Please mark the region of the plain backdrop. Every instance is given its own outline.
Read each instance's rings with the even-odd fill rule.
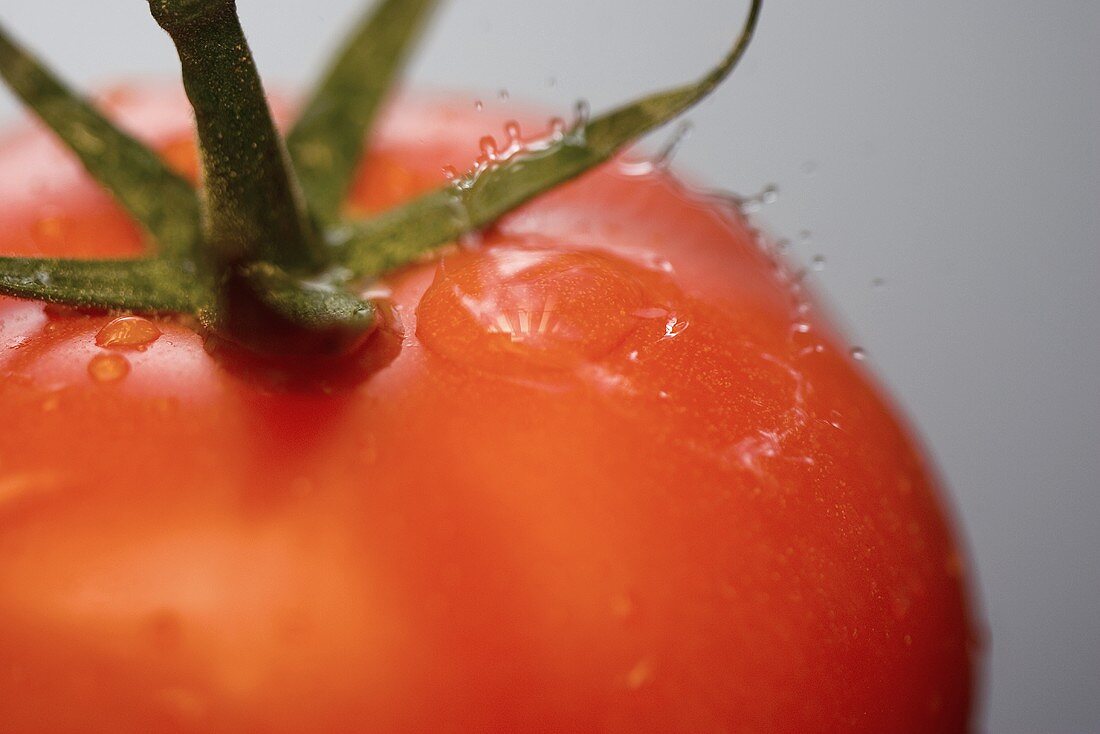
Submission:
[[[748,193],[776,183],[781,197],[757,216],[777,236],[790,237],[797,258],[824,256],[825,269],[813,277],[870,361],[905,406],[945,473],[976,567],[990,644],[983,729],[1003,733],[1100,732],[1100,190],[1100,4],[1093,0],[921,0],[835,0],[831,2],[768,1],[757,41],[736,77],[690,116],[696,127],[677,157],[677,165],[712,186]],[[746,8],[742,0],[450,0],[409,72],[416,84],[459,88],[492,106],[535,102],[561,115],[583,96],[599,109],[651,89],[692,78],[722,55]],[[0,0],[0,18],[72,80],[93,88],[123,77],[177,79],[171,45],[138,0]],[[239,0],[240,10],[265,76],[290,86],[306,82],[361,5],[362,0]],[[10,96],[0,96],[0,120],[11,122],[21,114]]]

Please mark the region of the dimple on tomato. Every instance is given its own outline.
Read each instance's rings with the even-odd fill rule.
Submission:
[[[933,473],[894,409],[826,322],[804,287],[736,210],[688,190],[664,169],[637,175],[613,161],[498,220],[478,236],[388,271],[365,287],[378,306],[378,324],[361,345],[340,356],[258,355],[186,317],[122,314],[0,297],[0,666],[0,729],[15,732],[827,732],[968,732],[975,677],[974,628],[962,557]],[[0,145],[0,249],[10,256],[131,258],[148,246],[144,232],[42,132],[21,132]],[[347,212],[371,216],[440,186],[442,167],[472,161],[480,136],[502,130],[506,121],[446,97],[402,97],[389,108],[351,187]],[[106,95],[105,109],[190,178],[198,173],[186,100],[172,91],[132,88]],[[546,127],[536,114],[521,129]]]

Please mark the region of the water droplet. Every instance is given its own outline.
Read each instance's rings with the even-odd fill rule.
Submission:
[[[125,378],[130,373],[130,364],[126,358],[118,354],[99,354],[92,358],[88,365],[88,372],[95,381],[102,383],[110,383],[117,382]]]
[[[850,349],[850,353],[851,357],[857,361],[863,361],[867,358],[866,351],[862,348],[857,346]]]
[[[41,247],[48,247],[59,244],[63,240],[64,234],[64,222],[59,216],[53,215],[47,215],[34,223],[31,228],[31,236],[35,244]]]
[[[640,660],[629,672],[626,677],[626,683],[628,688],[632,690],[637,690],[653,679],[653,672],[652,665],[649,660]]]
[[[761,202],[766,205],[774,204],[778,201],[779,195],[779,191],[777,185],[771,184],[763,189],[759,197]]]
[[[879,277],[874,277],[871,282],[871,287],[876,290],[882,289],[886,284],[885,278]]]
[[[446,166],[442,168],[442,172],[444,177],[447,181],[454,181],[460,176],[459,172],[457,168],[453,166]]]
[[[452,256],[441,264],[435,281],[421,300],[417,330],[424,344],[434,351],[459,362],[497,370],[514,365],[531,365],[564,370],[598,359],[623,344],[625,338],[645,323],[669,319],[669,310],[650,296],[631,264],[595,253],[547,251],[498,246]],[[670,327],[676,335],[687,325],[673,316]]]
[[[615,595],[611,601],[611,611],[614,617],[621,619],[625,619],[631,616],[634,612],[634,602],[629,594],[624,593]]]
[[[503,102],[507,102],[510,98],[510,92],[506,89],[501,88],[498,93],[498,99]]]
[[[826,266],[826,259],[824,255],[818,254],[813,257],[811,261],[811,267],[816,272],[821,272],[825,270]]]
[[[124,349],[129,348],[143,351],[161,336],[161,330],[151,321],[142,317],[126,316],[115,319],[103,327],[96,336],[96,344],[101,347],[115,349]]]
[[[484,105],[483,101],[479,100],[475,100],[474,105],[476,111],[481,113],[484,109]]]
[[[813,233],[809,230],[804,229],[799,232],[798,238],[801,243],[806,244],[813,240]]]
[[[522,137],[520,124],[516,120],[511,120],[506,122],[504,127],[506,138],[510,145],[522,142]]]

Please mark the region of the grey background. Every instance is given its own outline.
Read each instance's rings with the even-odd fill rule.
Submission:
[[[833,2],[770,0],[753,51],[736,77],[690,117],[697,125],[678,156],[678,165],[714,186],[749,192],[777,183],[781,199],[758,214],[776,235],[792,237],[798,258],[825,255],[827,268],[814,276],[858,344],[907,408],[947,476],[976,565],[991,644],[984,721],[990,732],[1100,732],[1100,386],[1100,4],[1092,0],[921,0],[837,0]],[[563,114],[582,96],[597,109],[656,87],[693,78],[722,53],[745,8],[741,0],[451,0],[410,72],[417,83],[468,89],[470,97],[498,106],[531,100]],[[123,77],[175,78],[172,48],[138,0],[0,0],[0,17],[72,79],[91,86]],[[271,80],[301,84],[359,8],[361,0],[239,0],[262,69]],[[0,121],[16,119],[16,105],[2,96]],[[511,91],[512,103],[497,99],[499,89]]]

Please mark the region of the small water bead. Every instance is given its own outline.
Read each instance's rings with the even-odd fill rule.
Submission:
[[[853,359],[857,361],[863,361],[867,358],[866,351],[862,348],[857,346],[850,349],[850,354]]]
[[[874,277],[871,282],[871,287],[876,290],[881,290],[886,284],[885,278],[879,277]]]
[[[55,246],[63,241],[65,228],[63,220],[58,216],[49,214],[36,221],[31,227],[31,237],[34,243],[41,247],[48,247]]]
[[[134,349],[143,351],[160,338],[161,332],[155,324],[147,319],[134,316],[126,316],[115,319],[103,327],[98,333],[95,340],[98,347],[113,349]]]
[[[505,89],[501,89],[498,93],[498,99],[503,102],[507,102],[510,98],[510,94],[509,90]]]
[[[442,169],[442,173],[445,179],[452,182],[459,178],[460,174],[457,168],[453,166],[444,166]]]
[[[514,120],[510,120],[505,123],[504,128],[507,138],[510,143],[521,141],[521,128],[519,122]]]
[[[811,261],[811,267],[816,272],[821,272],[825,270],[826,266],[826,260],[825,256],[820,254],[814,256]]]
[[[112,383],[120,381],[128,375],[131,369],[129,361],[120,354],[99,354],[92,358],[88,365],[87,370],[92,379],[100,383]]]
[[[759,196],[761,203],[768,205],[776,203],[779,197],[779,191],[776,185],[772,184],[764,188]]]
[[[481,113],[484,109],[484,105],[483,101],[479,100],[475,100],[474,105],[476,111]]]

